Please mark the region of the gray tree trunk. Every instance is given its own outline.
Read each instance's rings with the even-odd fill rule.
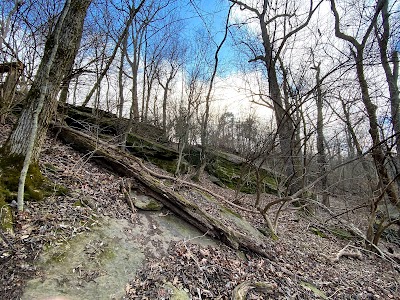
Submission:
[[[375,33],[377,38],[380,51],[380,55],[383,68],[385,72],[386,80],[388,84],[390,98],[391,112],[391,118],[393,129],[395,136],[395,142],[396,146],[397,154],[395,161],[396,168],[399,169],[400,167],[400,117],[399,110],[400,100],[398,84],[397,82],[398,78],[398,72],[399,64],[398,55],[396,50],[394,50],[391,56],[392,59],[393,69],[390,66],[390,62],[388,50],[388,43],[390,36],[390,28],[389,19],[390,17],[388,9],[388,1],[385,1],[381,11],[383,32],[380,36],[377,27],[375,27]]]
[[[322,176],[321,180],[322,198],[323,196],[322,202],[325,206],[330,207],[329,195],[327,191],[328,185],[328,180],[326,172],[327,171],[326,166],[327,162],[324,144],[324,139],[323,108],[323,99],[322,90],[321,86],[322,84],[320,76],[320,63],[315,67],[316,73],[316,87],[317,93],[316,97],[317,111],[317,153],[318,151],[317,161],[319,173],[319,176]]]
[[[160,77],[158,77],[158,81],[163,90],[162,112],[162,126],[164,133],[164,138],[167,138],[167,109],[168,97],[170,89],[170,85],[172,81],[176,75],[178,70],[178,66],[175,66],[173,62],[171,62],[170,65],[171,68],[167,78],[165,84],[162,83]]]
[[[294,28],[290,26],[289,18],[285,19],[286,15],[280,15],[268,16],[268,11],[271,6],[270,1],[264,0],[258,7],[247,4],[246,1],[230,0],[229,1],[238,5],[242,10],[246,10],[256,15],[260,27],[262,40],[263,54],[249,61],[261,61],[265,64],[268,74],[269,92],[269,96],[273,103],[278,131],[281,154],[284,165],[284,173],[291,182],[288,192],[292,194],[299,190],[301,185],[301,176],[296,169],[300,164],[296,162],[295,151],[296,146],[295,135],[295,128],[288,109],[283,102],[278,78],[276,70],[276,65],[281,56],[282,51],[285,44],[290,37],[295,35],[307,26],[314,12],[321,2],[315,8],[310,0],[310,7],[307,16],[301,24]],[[282,29],[284,31],[284,35],[282,39],[275,40],[274,26],[272,24],[279,16],[285,23]],[[269,30],[273,32],[270,34]]]
[[[24,68],[24,66],[21,62],[17,61],[17,62],[6,63],[1,65],[0,68],[1,68],[0,73],[8,73],[4,84],[0,85],[0,123],[4,123],[7,115],[9,112],[13,104],[17,85]]]
[[[40,150],[44,140],[49,123],[56,109],[57,103],[57,96],[60,90],[60,86],[62,81],[72,66],[81,41],[83,25],[87,10],[92,0],[72,0],[58,36],[53,33],[47,38],[43,57],[39,66],[37,74],[33,83],[26,97],[26,105],[24,106],[17,124],[7,141],[2,151],[6,155],[20,156],[24,157],[28,154],[29,143],[28,138],[32,131],[34,123],[34,114],[39,104],[41,97],[44,97],[44,105],[38,117],[38,122],[37,133],[32,153],[32,162],[34,163],[38,161]],[[60,41],[57,48],[53,62],[51,64],[51,55],[54,47]],[[49,77],[45,74],[49,67]]]

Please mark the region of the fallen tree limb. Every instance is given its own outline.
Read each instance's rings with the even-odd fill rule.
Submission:
[[[232,248],[237,249],[241,248],[248,249],[265,257],[268,257],[266,239],[255,229],[250,226],[251,232],[246,225],[240,228],[227,225],[233,222],[227,219],[223,220],[221,215],[215,216],[205,210],[179,192],[166,185],[161,179],[177,181],[174,177],[158,174],[146,168],[140,160],[128,153],[124,152],[117,148],[109,145],[98,138],[90,136],[65,126],[56,126],[59,138],[79,151],[86,153],[93,152],[92,159],[98,162],[119,175],[128,177],[135,181],[135,188],[139,189],[142,193],[152,196],[177,215],[196,227],[201,231],[209,235],[222,241]],[[180,180],[179,183],[182,183],[188,187],[195,188],[207,193],[220,200],[222,197],[216,195],[203,188],[198,185]],[[222,207],[220,203],[217,207]]]
[[[211,191],[197,184],[178,178],[162,174],[157,173],[153,171],[148,168],[143,164],[142,160],[136,157],[132,158],[145,170],[151,175],[160,179],[165,179],[173,181],[185,186],[195,188],[202,191],[207,193],[216,198],[230,205],[243,211],[249,212],[255,214],[259,214],[260,212],[256,210],[247,209],[238,205]]]

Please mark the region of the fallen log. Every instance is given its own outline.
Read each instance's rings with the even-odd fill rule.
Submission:
[[[134,181],[132,184],[142,193],[150,196],[161,202],[165,206],[175,214],[194,226],[204,233],[223,242],[234,249],[247,249],[265,257],[269,257],[268,252],[267,238],[254,228],[246,221],[226,207],[215,197],[211,194],[204,195],[204,190],[196,189],[195,183],[190,187],[181,186],[179,190],[174,189],[171,181],[175,178],[161,175],[159,179],[144,166],[141,160],[96,137],[92,136],[65,126],[55,125],[55,129],[59,138],[77,150],[86,153],[91,152],[91,158],[112,171],[119,175],[127,177]],[[201,198],[200,204],[187,197],[187,192],[196,193],[197,198]],[[206,211],[205,208],[210,204],[214,209]]]

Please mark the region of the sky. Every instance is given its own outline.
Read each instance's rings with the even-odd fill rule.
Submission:
[[[232,112],[239,116],[244,117],[254,112],[261,119],[266,119],[268,122],[272,115],[272,111],[264,107],[256,105],[250,103],[251,98],[249,88],[256,88],[256,84],[252,85],[256,80],[250,76],[258,77],[256,73],[244,77],[245,72],[241,71],[239,62],[246,66],[252,65],[246,61],[247,57],[238,52],[237,48],[233,47],[234,41],[229,33],[228,37],[219,54],[219,62],[217,76],[215,80],[213,99],[213,109],[217,112]],[[199,31],[205,34],[209,39],[209,45],[211,49],[209,62],[213,63],[213,54],[223,37],[225,28],[225,24],[230,3],[228,0],[177,0],[177,9],[180,13],[180,17],[186,24],[181,34],[188,40],[192,42]],[[238,14],[242,15],[244,12],[236,8],[231,19],[234,19]],[[112,22],[118,21],[120,22],[124,19],[113,18]],[[89,16],[94,18],[95,14]]]
[[[239,70],[238,63],[238,53],[233,47],[233,41],[229,33],[228,37],[219,54],[219,63],[217,77],[215,81],[213,97],[213,109],[215,113],[231,112],[241,118],[245,118],[250,114],[254,114],[261,120],[268,122],[272,116],[272,111],[262,106],[251,103],[248,83],[246,83],[243,72]],[[199,29],[204,30],[209,37],[213,40],[212,45],[215,51],[218,44],[222,41],[224,33],[226,20],[229,7],[229,2],[226,0],[181,0],[186,4],[183,8],[183,14],[188,17],[188,24],[186,28],[186,36],[190,37]],[[236,17],[231,14],[231,19]]]

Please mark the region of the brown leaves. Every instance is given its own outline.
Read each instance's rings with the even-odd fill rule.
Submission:
[[[154,262],[151,263],[151,267],[145,266],[135,279],[130,284],[130,286],[135,286],[135,293],[127,293],[127,299],[140,299],[141,294],[155,299],[163,287],[163,283],[170,282],[179,288],[186,288],[192,296],[192,299],[225,299],[229,299],[232,291],[236,285],[246,280],[255,280],[259,278],[266,279],[273,281],[272,275],[269,279],[265,273],[266,267],[266,262],[261,258],[255,257],[247,262],[239,258],[234,251],[221,245],[221,249],[212,247],[202,247],[198,245],[183,242],[179,242],[171,246],[169,250],[169,255],[157,262],[158,267],[154,267]],[[161,269],[163,270],[161,278],[155,274]],[[278,296],[279,293],[272,292],[271,296]],[[261,298],[250,298],[253,299],[263,299]]]

